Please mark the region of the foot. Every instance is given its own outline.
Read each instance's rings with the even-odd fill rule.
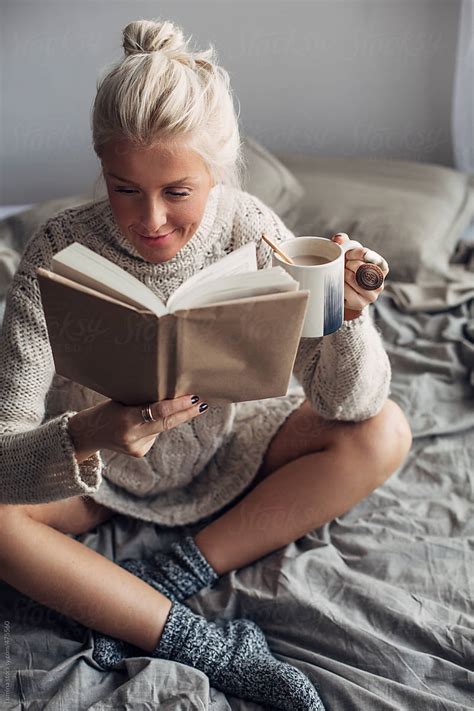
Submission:
[[[288,711],[324,711],[324,707],[315,687],[303,673],[291,665],[279,661],[272,655],[262,631],[252,620],[242,619],[225,622],[210,622],[180,603],[173,603],[158,644],[150,656],[176,661],[193,667],[202,671],[207,675],[212,686],[231,695]],[[120,641],[102,637],[98,639],[93,655],[96,661],[106,669],[110,663],[117,663],[124,650]]]

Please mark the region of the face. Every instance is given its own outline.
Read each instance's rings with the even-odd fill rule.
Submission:
[[[124,139],[118,139],[108,143],[101,157],[102,167],[112,211],[119,228],[143,258],[152,263],[162,263],[174,257],[177,253],[192,237],[201,222],[213,182],[205,164],[199,155],[179,141],[163,142],[147,148],[137,148]]]

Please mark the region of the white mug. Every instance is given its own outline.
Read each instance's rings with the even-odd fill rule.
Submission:
[[[342,325],[344,318],[344,281],[345,251],[362,246],[358,241],[350,240],[342,245],[325,238],[310,236],[302,236],[278,243],[278,247],[291,258],[303,255],[313,255],[328,258],[329,262],[317,265],[291,265],[275,252],[272,253],[272,266],[281,266],[298,282],[301,290],[310,290],[305,319],[301,337],[318,337],[327,335],[339,329]]]

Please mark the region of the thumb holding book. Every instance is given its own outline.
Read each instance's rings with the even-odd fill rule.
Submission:
[[[108,400],[90,408],[78,412],[69,419],[68,430],[74,445],[77,462],[80,463],[97,451],[105,448],[137,458],[143,457],[150,450],[159,434],[190,420],[206,411],[209,405],[199,402],[199,396],[184,395],[176,398],[158,401],[145,406],[135,406],[124,405],[113,400]]]

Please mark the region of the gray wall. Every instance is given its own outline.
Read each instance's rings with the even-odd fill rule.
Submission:
[[[130,21],[143,18],[171,19],[182,25],[186,35],[192,34],[195,46],[204,47],[213,42],[221,62],[230,72],[234,93],[240,105],[241,128],[273,151],[330,155],[362,155],[418,160],[453,165],[450,116],[460,0],[239,0],[145,2],[137,0],[49,1],[0,0],[1,52],[1,145],[0,204],[21,204],[73,194],[90,193],[100,165],[90,145],[90,111],[98,75],[121,56],[121,29]]]

